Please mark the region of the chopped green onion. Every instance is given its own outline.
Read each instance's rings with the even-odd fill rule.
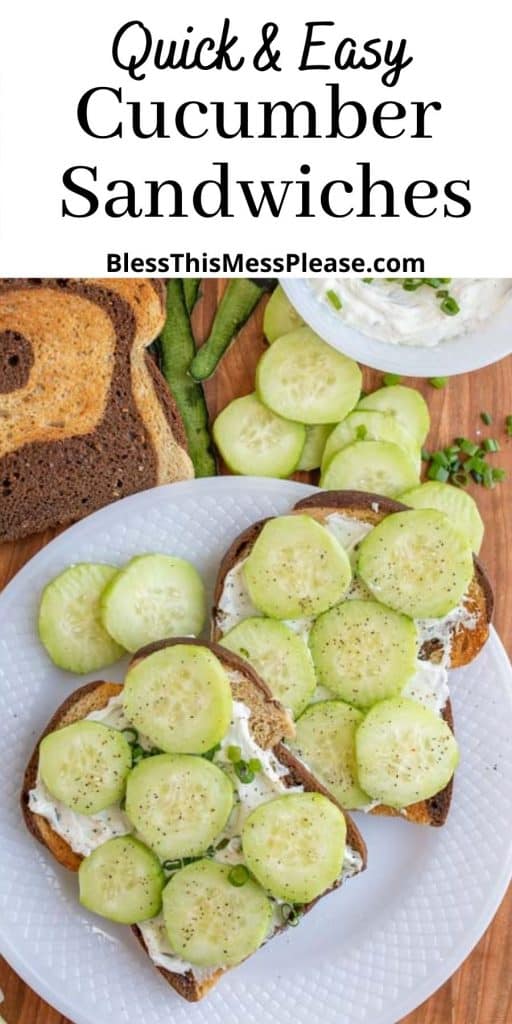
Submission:
[[[440,465],[448,469],[450,463],[449,459],[443,450],[440,450],[434,453],[433,453],[431,458],[434,465]]]
[[[238,864],[231,868],[228,874],[228,880],[234,887],[240,887],[246,884],[250,877],[248,869],[242,864]]]
[[[490,425],[492,422],[492,417],[488,412],[484,411],[480,413],[480,417],[482,421],[485,425]]]
[[[329,302],[333,307],[334,309],[339,310],[342,308],[343,304],[337,292],[331,289],[326,292],[326,296]]]
[[[506,432],[508,436],[512,436],[512,415],[507,415],[505,421]]]
[[[138,732],[135,728],[127,727],[121,730],[122,733],[130,744],[135,744],[138,740]]]
[[[436,389],[443,389],[446,385],[448,381],[448,377],[434,377],[429,379],[429,384]]]
[[[383,384],[386,386],[392,386],[396,385],[400,383],[402,379],[401,375],[393,373],[387,373],[383,375]]]
[[[262,771],[262,766],[261,761],[257,758],[251,758],[248,763],[249,769],[255,773],[255,774]]]
[[[452,316],[457,314],[460,312],[460,308],[456,300],[451,296],[447,296],[441,301],[440,308],[442,312],[446,315]]]
[[[212,762],[215,755],[219,750],[221,745],[218,742],[216,745],[202,755],[206,759]]]
[[[500,450],[500,446],[498,440],[491,438],[483,440],[482,447],[485,452],[496,452]]]
[[[360,441],[365,440],[367,436],[368,432],[367,428],[363,423],[356,428],[356,439]]]
[[[301,905],[295,905],[288,903],[282,903],[279,908],[281,918],[284,924],[294,927],[298,925],[300,920],[303,915],[303,910]]]
[[[241,748],[238,746],[230,745],[227,750],[227,755],[229,762],[236,763],[240,761],[242,753]]]
[[[465,470],[460,470],[452,475],[452,481],[455,486],[462,487],[466,487],[469,482],[469,475]]]
[[[139,760],[143,758],[145,753],[144,750],[140,744],[132,744],[132,759],[134,763]]]
[[[474,455],[474,456],[465,461],[465,469],[468,471],[483,475],[488,467],[486,462],[484,458],[479,455]]]
[[[448,481],[450,475],[449,470],[441,465],[432,464],[427,471],[427,475],[428,479],[437,481],[444,482]]]
[[[474,456],[478,453],[479,449],[479,445],[472,442],[467,439],[460,439],[460,450],[466,454],[470,456]]]
[[[237,776],[242,783],[247,784],[251,783],[254,779],[255,775],[255,771],[251,768],[249,764],[243,760],[240,760],[234,764],[234,768]]]
[[[507,474],[505,470],[496,466],[492,471],[493,480],[496,482],[500,482],[506,479]]]
[[[168,860],[164,861],[162,866],[165,872],[173,872],[178,870],[182,868],[183,864],[183,859],[175,859],[173,860]]]

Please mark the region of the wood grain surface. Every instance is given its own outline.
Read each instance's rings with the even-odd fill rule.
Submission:
[[[504,416],[512,412],[512,357],[478,372],[454,378],[444,390],[435,390],[425,382],[412,380],[423,392],[431,408],[432,426],[427,445],[432,448],[447,444],[457,435],[498,437],[503,449],[493,460],[508,470],[509,480],[492,490],[474,487],[487,528],[481,556],[495,585],[497,599],[495,624],[510,654],[512,650],[512,488],[512,438],[504,437]],[[405,1019],[403,1024],[512,1024],[512,892],[509,892],[490,927],[470,956],[452,978],[425,1003]],[[213,377],[205,386],[210,413],[213,418],[231,398],[250,392],[253,388],[255,364],[264,348],[261,329],[263,302]],[[0,961],[0,985],[6,998],[0,1010],[7,1024],[71,1024],[38,997],[17,976],[6,963]],[[0,546],[0,589],[54,534],[50,531],[15,544]],[[225,282],[211,279],[203,284],[203,296],[194,313],[194,324],[198,341],[206,336]],[[365,369],[365,389],[376,388],[381,382],[381,374]],[[480,418],[480,411],[487,411],[494,416],[493,426],[485,427]],[[298,478],[313,479],[305,473]]]

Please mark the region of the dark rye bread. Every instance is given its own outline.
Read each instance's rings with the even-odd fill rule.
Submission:
[[[464,603],[476,620],[475,628],[456,627],[452,633],[450,653],[450,667],[460,667],[469,663],[477,655],[487,639],[494,606],[493,593],[489,580],[479,560],[474,557],[475,573]],[[388,515],[395,512],[407,510],[407,506],[393,500],[377,495],[356,491],[321,491],[297,503],[291,512],[307,512],[321,522],[334,510],[342,510],[344,514],[375,525]],[[216,641],[221,640],[222,634],[219,605],[227,573],[240,561],[246,559],[267,519],[250,526],[238,536],[227,551],[221,563],[214,591],[214,605],[212,613],[212,638]],[[412,822],[438,827],[444,824],[448,815],[453,789],[453,779],[441,792],[428,800],[416,803],[401,811],[383,805],[373,808],[371,813],[376,815],[401,816]],[[419,657],[437,663],[441,657],[441,646],[434,642],[423,644]],[[443,710],[443,718],[454,732],[453,711],[449,700]]]
[[[0,541],[12,540],[51,526],[65,525],[125,495],[160,484],[193,477],[182,421],[166,383],[146,349],[160,331],[165,318],[165,291],[161,282],[144,279],[81,280],[43,279],[0,279]]]
[[[290,716],[247,662],[217,644],[200,642],[214,653],[228,670],[236,671],[242,678],[231,681],[234,698],[244,702],[251,709],[250,730],[256,742],[265,749],[272,749],[279,761],[289,769],[284,781],[287,786],[303,785],[306,791],[322,793],[335,803],[334,799],[282,743],[282,739],[293,735],[294,727]],[[112,697],[123,690],[119,683],[94,682],[85,685],[69,696],[56,712],[40,737],[26,769],[21,796],[22,811],[28,828],[38,841],[42,843],[64,867],[77,872],[82,859],[51,827],[46,820],[32,812],[28,805],[30,791],[36,783],[38,767],[39,744],[47,733],[81,719],[91,712],[105,706]],[[196,977],[191,969],[182,975],[157,966],[157,970],[182,997],[194,1003],[206,995],[227,970],[221,968],[205,978]],[[347,842],[362,858],[362,870],[366,868],[367,853],[364,841],[349,815],[344,812],[347,824]],[[149,645],[136,653],[131,662],[131,666],[158,650],[177,644],[197,645],[198,641],[192,638],[174,638]],[[131,929],[147,954],[147,949],[139,929],[135,926]],[[303,908],[307,913],[320,897]],[[337,882],[330,891],[340,886]]]

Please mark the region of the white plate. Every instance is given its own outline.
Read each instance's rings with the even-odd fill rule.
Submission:
[[[193,560],[211,588],[220,556],[237,533],[259,518],[284,511],[314,489],[296,483],[246,478],[219,478],[158,488],[121,501],[77,524],[41,551],[0,594],[0,747],[4,769],[0,798],[0,937],[5,956],[30,985],[76,1024],[193,1024],[276,1024],[392,1024],[420,1003],[451,974],[483,933],[503,896],[512,868],[510,822],[512,818],[512,670],[495,634],[475,664],[453,676],[453,698],[462,756],[449,823],[441,830],[417,828],[403,821],[356,816],[369,846],[369,870],[318,905],[301,926],[276,939],[224,979],[204,1002],[193,1006],[179,999],[152,967],[128,929],[109,925],[78,907],[75,876],[58,867],[25,830],[17,801],[24,767],[37,736],[58,703],[77,686],[77,679],[51,666],[35,635],[35,619],[39,592],[46,581],[74,560],[102,560],[121,563],[136,552],[161,550]],[[122,665],[107,671],[107,678],[122,678]]]
[[[376,369],[412,376],[428,377],[433,376],[449,376],[471,371],[495,362],[512,353],[512,298],[507,301],[498,313],[476,331],[429,348],[418,346],[394,345],[371,338],[345,324],[339,315],[326,302],[322,302],[312,288],[308,278],[283,278],[280,282],[289,299],[312,329],[334,347],[357,360]]]

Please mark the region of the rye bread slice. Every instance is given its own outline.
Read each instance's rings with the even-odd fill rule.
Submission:
[[[282,738],[293,736],[294,726],[289,714],[272,695],[269,689],[247,662],[217,644],[200,641],[200,645],[209,648],[229,670],[237,672],[240,677],[232,682],[233,697],[251,708],[250,730],[257,743],[265,749],[272,749],[275,756],[289,770],[283,781],[288,787],[302,785],[307,792],[321,792],[338,806],[335,800],[282,743]],[[72,871],[77,871],[83,858],[78,854],[56,833],[45,819],[31,811],[28,805],[30,791],[35,785],[38,769],[39,745],[44,736],[57,729],[83,718],[92,711],[104,707],[111,698],[122,691],[122,685],[108,682],[93,682],[81,687],[68,697],[57,710],[39,739],[26,769],[21,796],[21,806],[28,829],[53,855],[60,864]],[[205,978],[197,977],[192,970],[180,974],[155,965],[160,974],[184,998],[194,1003],[206,995],[228,969],[220,969]],[[347,813],[343,811],[347,824],[347,844],[361,856],[364,871],[367,859],[366,846],[355,824]],[[131,661],[133,665],[157,650],[177,644],[199,644],[194,638],[174,638],[149,645],[136,653]],[[134,925],[132,931],[147,954],[147,949],[140,929]],[[307,913],[321,897],[304,907]],[[340,883],[336,883],[329,892],[339,887]]]
[[[463,626],[455,627],[452,634],[450,656],[450,667],[460,667],[469,663],[479,652],[487,640],[494,605],[492,588],[480,561],[474,557],[475,573],[467,594],[465,604],[477,621],[473,630]],[[382,496],[356,491],[322,491],[298,502],[291,512],[306,512],[322,523],[333,510],[338,510],[359,520],[375,525],[389,514],[408,509],[405,505]],[[214,605],[212,613],[212,640],[221,641],[222,631],[219,614],[219,605],[227,573],[240,561],[246,559],[267,519],[254,524],[239,535],[227,551],[221,563],[214,591]],[[438,827],[445,823],[449,810],[453,789],[453,778],[444,789],[429,800],[418,802],[401,811],[382,805],[373,808],[371,813],[376,815],[401,816],[412,822]],[[440,644],[430,640],[422,646],[420,653],[421,657],[434,663],[439,662],[442,653]],[[452,706],[449,700],[442,712],[444,719],[453,731],[454,727]]]
[[[145,348],[160,332],[165,316],[165,294],[162,283],[146,279],[120,280],[0,279],[0,495],[2,506],[0,541],[13,540],[48,527],[65,525],[125,495],[160,484],[193,477],[193,468],[187,452],[185,432],[176,406],[163,377]]]

